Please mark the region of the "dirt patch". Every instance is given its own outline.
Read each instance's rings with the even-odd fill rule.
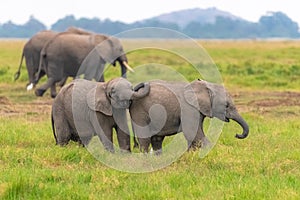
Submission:
[[[3,105],[10,104],[10,102],[8,98],[4,96],[0,96],[0,105]]]
[[[292,92],[269,92],[267,93],[254,93],[254,96],[256,96],[256,99],[253,100],[248,103],[249,106],[269,107],[286,106],[300,106],[300,93]]]
[[[0,96],[0,115],[2,116],[6,116],[16,114],[18,113],[15,108],[15,107],[12,103],[8,98],[4,96]]]
[[[300,93],[292,92],[275,92],[271,93],[264,93],[263,95],[261,94],[255,94],[259,97],[263,97],[263,99],[252,100],[249,104],[251,106],[268,107],[287,106],[300,106]]]
[[[52,102],[52,99],[42,98],[40,98],[29,103],[28,102],[24,103],[14,103],[9,100],[9,98],[2,96],[0,96],[0,115],[6,117],[18,115],[27,115],[34,116],[38,117],[41,114],[50,114]]]
[[[280,107],[283,108],[298,106],[300,107],[300,92],[292,92],[285,91],[281,92],[236,92],[231,95],[240,113],[247,112],[256,112],[263,113],[275,110]],[[10,99],[4,96],[0,96],[0,115],[5,117],[7,116],[24,115],[29,116],[32,118],[36,118],[38,119],[41,114],[46,115],[50,115],[53,99],[44,97],[35,99],[31,102],[21,103],[14,103],[10,101]]]
[[[266,112],[275,112],[279,109],[284,110],[290,110],[289,106],[290,107],[292,108],[296,106],[300,108],[300,92],[281,91],[283,92],[237,92],[232,95],[232,96],[237,107],[240,112],[253,112],[262,113],[262,114]],[[298,108],[292,113],[299,115],[300,115],[300,113],[297,113]]]

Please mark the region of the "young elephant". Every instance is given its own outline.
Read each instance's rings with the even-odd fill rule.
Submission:
[[[162,143],[165,136],[169,136],[182,131],[188,143],[188,148],[208,145],[209,141],[205,136],[203,130],[203,122],[205,117],[216,117],[221,120],[227,122],[231,119],[237,122],[243,129],[242,135],[237,134],[236,137],[242,139],[247,137],[249,130],[248,125],[240,115],[235,107],[231,98],[222,85],[215,84],[200,80],[196,80],[191,83],[156,81],[150,82],[150,93],[143,98],[133,100],[129,109],[134,132],[138,139],[141,151],[145,152],[149,152],[150,143],[156,154],[160,154],[162,147]],[[137,91],[143,91],[143,85],[134,89]]]
[[[131,100],[142,98],[149,93],[149,86],[145,85],[145,90],[137,92],[133,92],[131,83],[123,78],[115,78],[106,83],[100,82],[95,82],[86,80],[78,79],[63,87],[53,102],[52,111],[52,127],[54,136],[57,144],[62,145],[66,145],[71,140],[77,141],[83,145],[87,145],[93,136],[97,134],[104,146],[106,150],[113,152],[114,150],[113,144],[112,129],[115,128],[117,135],[119,145],[121,150],[130,151],[130,136],[127,123],[126,110],[129,106]]]

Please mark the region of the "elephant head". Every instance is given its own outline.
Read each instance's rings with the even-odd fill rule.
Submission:
[[[197,80],[190,83],[192,84],[185,86],[184,97],[187,103],[199,110],[202,114],[210,118],[215,117],[223,121],[227,122],[231,119],[237,122],[243,129],[243,134],[236,134],[236,138],[243,139],[247,137],[249,132],[249,127],[245,120],[241,117],[236,108],[230,96],[226,91],[222,85],[211,83],[201,80]]]
[[[118,61],[121,66],[122,76],[126,78],[126,71],[128,70],[133,72],[133,70],[128,64],[128,60],[119,39],[114,37],[107,37],[107,38],[103,40],[103,36],[99,35],[95,35],[94,38],[96,40],[102,41],[95,47],[102,59],[111,64],[114,66],[116,65],[116,61]]]
[[[102,113],[111,117],[113,113],[113,109],[125,109],[129,108],[131,100],[145,97],[150,92],[150,88],[149,83],[144,83],[144,90],[134,91],[131,84],[127,79],[121,77],[113,79],[106,83],[98,83],[96,87],[88,93],[87,97],[87,101],[88,105],[91,109]]]

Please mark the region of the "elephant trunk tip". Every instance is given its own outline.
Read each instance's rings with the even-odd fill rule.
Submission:
[[[244,139],[248,136],[249,132],[249,127],[247,123],[245,121],[241,116],[239,116],[235,118],[231,118],[235,121],[243,128],[243,130],[242,134],[236,134],[235,137],[239,139]]]
[[[235,137],[239,139],[244,139],[249,135],[247,134],[236,134]]]
[[[132,99],[137,99],[142,98],[148,95],[150,91],[150,86],[149,82],[144,82],[146,83],[141,83],[136,86],[133,90],[134,90],[133,94]]]
[[[248,136],[249,132],[249,128],[247,124],[243,124],[243,133],[241,134],[236,134],[235,137],[239,139],[244,139]]]

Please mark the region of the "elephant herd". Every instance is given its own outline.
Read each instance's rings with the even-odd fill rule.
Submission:
[[[25,57],[29,81],[27,85],[27,90],[32,89],[44,75],[47,75],[47,82],[35,90],[35,94],[38,96],[42,96],[48,88],[51,88],[51,97],[56,97],[56,83],[59,83],[60,87],[64,85],[68,77],[72,77],[74,78],[84,74],[84,78],[88,80],[94,79],[97,81],[104,81],[103,73],[105,64],[109,63],[115,66],[117,61],[120,63],[122,76],[126,78],[126,70],[132,70],[129,65],[121,43],[117,38],[105,35],[92,33],[78,28],[71,27],[64,32],[44,31],[39,32],[32,37],[24,46],[21,60],[19,68],[15,75],[15,80],[19,78],[21,68],[23,59]],[[85,61],[85,58],[90,54],[94,54],[92,59]]]
[[[203,80],[195,80],[190,83],[182,82],[171,82],[160,80],[141,83],[134,87],[126,78],[126,71],[131,69],[120,41],[116,38],[92,33],[76,28],[70,28],[66,31],[59,33],[48,31],[39,32],[25,44],[19,69],[15,76],[16,80],[19,76],[22,62],[25,56],[29,80],[27,90],[32,89],[38,82],[42,76],[47,75],[48,81],[34,91],[37,96],[42,96],[47,89],[51,87],[51,97],[55,98],[52,105],[51,117],[53,134],[57,144],[63,146],[68,144],[70,140],[80,143],[84,146],[88,145],[93,136],[98,136],[106,150],[114,153],[113,129],[115,129],[120,150],[131,153],[131,140],[128,124],[128,115],[130,119],[134,138],[134,146],[139,146],[140,151],[145,153],[149,152],[151,146],[156,155],[162,154],[162,144],[166,136],[170,136],[182,132],[187,142],[188,149],[204,148],[211,144],[203,131],[203,122],[206,117],[211,118],[215,117],[225,122],[232,120],[238,123],[244,131],[240,134],[236,134],[236,138],[243,139],[247,137],[249,132],[249,127],[247,123],[238,112],[229,94],[222,85],[208,82]],[[121,77],[104,82],[103,72],[105,63],[115,65],[117,61],[121,65]],[[64,86],[67,77],[73,77],[75,80]],[[57,83],[62,87],[57,96],[55,87]],[[85,57],[91,54],[95,54],[91,60],[86,61]],[[85,79],[76,79],[83,73]],[[129,109],[129,115],[126,114]]]
[[[249,127],[245,120],[241,117],[233,103],[231,98],[222,85],[211,83],[201,80],[196,80],[190,83],[178,82],[168,82],[160,80],[140,83],[132,90],[132,85],[127,79],[120,77],[111,80],[107,82],[96,82],[80,79],[74,81],[63,87],[54,100],[52,110],[52,127],[56,143],[62,146],[67,144],[71,140],[78,142],[83,145],[86,146],[94,135],[98,136],[105,149],[114,153],[113,136],[113,129],[116,130],[117,138],[119,145],[121,151],[131,152],[130,135],[127,120],[126,109],[129,109],[130,116],[133,132],[138,141],[134,140],[136,145],[139,145],[140,150],[145,153],[149,152],[150,143],[156,155],[162,154],[162,144],[165,137],[181,132],[183,133],[188,145],[188,149],[203,148],[211,144],[205,135],[203,129],[203,122],[205,117],[215,117],[223,121],[227,122],[231,119],[237,122],[243,129],[243,133],[235,136],[240,139],[247,138],[249,131]]]

